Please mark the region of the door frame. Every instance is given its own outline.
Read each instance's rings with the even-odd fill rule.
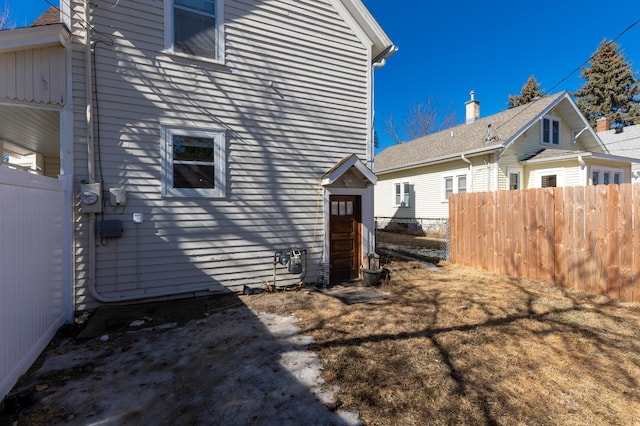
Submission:
[[[331,282],[330,271],[330,199],[331,195],[337,195],[360,196],[360,228],[361,226],[360,257],[359,262],[362,263],[362,256],[367,253],[371,253],[375,252],[374,191],[372,185],[364,188],[349,188],[325,186],[323,211],[325,236],[324,239],[323,258],[325,282]]]
[[[336,219],[331,210],[329,213],[329,258],[330,282],[334,282],[355,280],[360,277],[360,267],[362,263],[362,212],[362,203],[360,195],[335,195],[330,195],[330,203],[336,201],[353,201],[353,214],[349,216],[356,222],[353,225],[353,252],[354,259],[352,272],[354,276],[347,278],[336,279],[333,275],[332,267],[334,254],[332,251],[333,242],[332,221]]]

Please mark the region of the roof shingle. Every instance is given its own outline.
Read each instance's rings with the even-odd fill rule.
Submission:
[[[46,11],[30,24],[31,27],[38,26],[57,24],[61,22],[60,17],[60,11],[57,7],[51,6]]]
[[[525,105],[509,109],[485,118],[481,118],[470,124],[464,124],[400,144],[389,147],[375,157],[375,169],[377,173],[418,165],[479,151],[501,148],[534,119],[557,100],[566,95],[567,91],[540,98]]]

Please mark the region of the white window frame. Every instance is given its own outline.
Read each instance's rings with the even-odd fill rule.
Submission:
[[[410,207],[412,203],[411,196],[411,182],[407,181],[398,181],[393,183],[392,188],[392,197],[394,207]],[[397,193],[396,189],[399,185],[400,191],[400,198],[401,200],[399,204],[396,200],[396,193]],[[404,200],[404,194],[408,192],[408,200]]]
[[[619,168],[614,168],[602,166],[591,166],[591,172],[589,178],[589,182],[592,186],[596,184],[593,180],[593,176],[594,172],[600,173],[598,175],[603,177],[603,182],[598,182],[597,184],[604,184],[604,173],[610,173],[611,178],[609,184],[614,184],[614,177],[617,173],[619,176],[619,184],[624,183],[624,170]]]
[[[466,181],[465,192],[471,192],[469,186],[469,182],[470,182],[468,173],[460,173],[456,174],[446,175],[442,177],[442,198],[443,202],[448,202],[448,195],[446,185],[448,179],[452,179],[452,193],[459,193],[460,191],[459,182],[460,184],[460,178],[464,177]]]
[[[563,187],[565,182],[564,169],[558,168],[554,169],[549,169],[535,170],[534,181],[535,188],[542,188],[542,180],[543,176],[547,176],[556,175],[556,187]]]
[[[189,197],[212,198],[222,198],[226,197],[226,148],[225,133],[223,129],[207,130],[189,128],[173,127],[163,126],[161,131],[162,159],[161,191],[163,197]],[[204,138],[213,139],[214,143],[214,159],[213,163],[214,171],[214,188],[173,188],[173,135],[180,135]]]
[[[512,190],[511,185],[511,176],[513,175],[517,175],[518,177],[518,186],[517,190],[523,189],[523,183],[522,178],[523,172],[522,168],[512,167],[508,167],[507,170],[507,186],[509,190]]]
[[[541,144],[545,145],[556,146],[560,146],[562,130],[561,125],[560,119],[558,117],[550,116],[545,116],[541,119],[540,126],[540,140]],[[545,142],[545,127],[544,125],[545,121],[549,121],[549,142]],[[553,127],[553,123],[557,123],[558,129],[557,141],[554,142],[553,134],[554,136]]]
[[[225,43],[224,38],[225,34],[224,27],[224,0],[215,0],[215,35],[216,45],[212,47],[214,58],[187,54],[187,53],[176,51],[174,47],[174,0],[164,0],[164,40],[165,48],[164,53],[181,57],[219,64],[224,64],[225,60]]]

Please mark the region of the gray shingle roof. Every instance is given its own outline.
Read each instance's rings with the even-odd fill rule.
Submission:
[[[640,158],[640,125],[633,125],[631,126],[624,127],[620,133],[616,133],[615,130],[609,130],[597,133],[598,135],[612,155],[616,155],[636,158]]]
[[[375,158],[375,167],[376,173],[394,170],[424,164],[475,152],[501,148],[535,119],[542,114],[559,99],[568,95],[566,91],[554,95],[546,96],[519,107],[511,108],[494,115],[478,119],[474,123],[464,124],[432,134],[404,143],[392,146],[379,153]]]

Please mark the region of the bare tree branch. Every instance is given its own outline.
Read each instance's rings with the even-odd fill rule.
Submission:
[[[422,103],[414,104],[403,121],[402,127],[399,131],[397,124],[390,115],[385,122],[385,132],[391,136],[395,143],[399,143],[403,140],[400,135],[406,136],[406,140],[411,140],[449,128],[457,124],[457,118],[454,110],[450,103],[443,113],[441,105],[434,101],[432,97],[428,97],[426,101]]]
[[[10,11],[8,3],[5,1],[3,5],[2,9],[0,9],[0,30],[9,28],[10,24],[9,22],[10,16]]]
[[[385,119],[384,124],[384,132],[386,133],[393,139],[394,143],[399,144],[397,143],[402,143],[402,141],[398,134],[397,129],[397,125],[391,114]]]

